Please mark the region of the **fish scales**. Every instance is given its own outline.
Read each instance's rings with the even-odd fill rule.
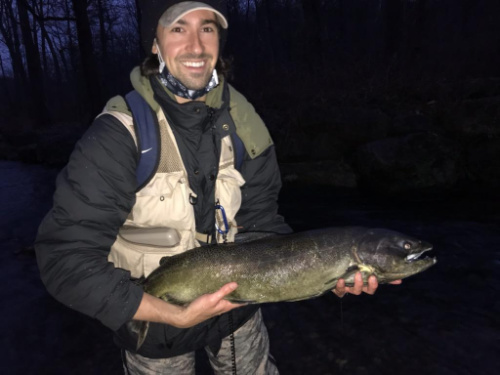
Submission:
[[[238,283],[238,288],[226,298],[235,302],[259,303],[283,301],[292,301],[314,297],[334,287],[338,279],[348,277],[354,274],[353,270],[371,269],[375,265],[364,264],[359,257],[370,258],[362,254],[368,250],[360,248],[366,241],[373,243],[372,252],[380,248],[381,244],[396,244],[406,237],[408,243],[418,244],[422,242],[396,232],[380,229],[370,229],[358,227],[324,229],[279,236],[238,244],[214,245],[193,249],[169,258],[156,270],[150,275],[144,284],[144,291],[174,303],[185,304],[204,294],[213,293],[226,283],[234,281]],[[376,275],[380,282],[393,281],[382,275]],[[405,251],[401,251],[401,258],[406,255]]]

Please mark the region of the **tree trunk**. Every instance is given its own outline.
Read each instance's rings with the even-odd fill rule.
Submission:
[[[62,77],[61,70],[58,58],[57,52],[51,39],[45,27],[44,21],[40,21],[39,23],[43,44],[43,45],[47,45],[49,49],[50,53],[52,57],[52,61],[57,80],[60,84],[62,81]],[[47,68],[46,70],[46,76],[47,74]]]
[[[8,49],[11,59],[11,63],[15,80],[19,86],[21,93],[26,86],[27,78],[22,58],[22,55],[20,46],[20,42],[17,30],[17,23],[12,7],[12,2],[10,1],[0,0],[0,32]]]
[[[28,11],[24,0],[18,0],[17,4],[18,8],[19,18],[22,36],[25,49],[29,77],[30,97],[37,115],[37,121],[39,125],[44,126],[48,125],[50,121],[49,114],[46,104],[40,60],[39,52],[36,48],[35,43],[33,42],[28,13]]]
[[[321,0],[301,0],[302,7],[304,18],[304,24],[303,26],[305,30],[304,36],[306,39],[306,45],[308,46],[305,52],[306,56],[306,61],[313,63],[318,61],[324,61],[324,50],[322,47],[322,33],[321,10]]]
[[[7,106],[8,108],[12,108],[14,103],[11,95],[7,84],[2,84],[5,97],[7,101]],[[0,57],[0,68],[4,82],[5,81],[9,80],[8,79],[6,75],[2,58],[1,54]]]
[[[269,10],[269,6],[268,2],[271,0],[261,0],[258,2],[256,2],[256,17],[257,29],[259,33],[261,43],[259,43],[261,48],[264,55],[262,60],[267,61],[266,66],[274,67],[275,58],[274,55],[274,50],[272,44],[272,39],[273,35],[270,27],[269,18],[270,17]]]
[[[77,66],[78,66],[76,54],[75,55],[76,43],[74,42],[74,38],[72,30],[72,23],[70,19],[71,12],[69,4],[70,0],[65,0],[64,3],[65,7],[65,11],[67,19],[66,26],[66,35],[68,39],[67,42],[67,48],[69,52],[69,56],[71,69],[73,73],[77,72]],[[76,80],[76,74],[73,74],[72,80]],[[62,37],[59,35],[60,39]],[[59,44],[62,45],[62,43]]]
[[[422,54],[425,42],[426,35],[427,37],[425,26],[426,25],[427,7],[428,0],[419,0],[416,7],[415,13],[415,24],[412,31],[412,41],[411,45],[412,49],[410,53],[409,63],[414,63],[418,61]]]
[[[76,20],[77,31],[80,56],[82,64],[83,74],[87,91],[87,98],[89,105],[91,118],[92,117],[98,114],[102,108],[101,92],[99,74],[96,63],[92,41],[92,37],[87,10],[87,1],[83,0],[72,0],[73,8]]]
[[[47,44],[45,39],[43,36],[43,31],[45,22],[44,15],[43,0],[39,0],[39,5],[36,0],[33,0],[31,6],[32,13],[37,12],[39,17],[35,18],[33,13],[32,16],[36,19],[39,28],[42,35],[41,42],[41,55],[43,63],[43,69],[46,80],[50,76],[49,72],[50,70],[48,65],[47,50]],[[33,36],[34,40],[38,40],[35,24],[37,23],[33,22]]]
[[[105,16],[105,12],[108,10],[104,7],[103,0],[98,0],[97,3],[98,7],[99,27],[100,40],[101,44],[102,58],[102,62],[105,66],[108,61],[108,39],[107,41],[108,36],[106,31]]]
[[[142,17],[141,10],[140,12],[139,0],[135,0],[136,17],[137,23],[137,34],[138,38],[139,56],[142,58],[150,54],[150,51],[144,51],[142,47],[142,36],[140,30],[141,21]]]
[[[385,48],[386,56],[390,58],[396,57],[399,51],[400,41],[402,32],[401,27],[402,9],[401,0],[386,0],[385,3],[385,39]]]

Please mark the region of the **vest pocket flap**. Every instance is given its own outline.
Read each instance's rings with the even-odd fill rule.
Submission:
[[[167,174],[161,173],[157,173],[146,186],[137,193],[137,197],[150,196],[154,196],[158,197],[171,198],[178,184],[185,183],[185,177],[183,176],[183,172],[178,172],[174,173]]]

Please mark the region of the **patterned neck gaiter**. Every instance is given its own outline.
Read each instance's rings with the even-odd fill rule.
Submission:
[[[205,88],[197,90],[190,90],[185,86],[170,73],[166,67],[164,67],[162,72],[160,73],[159,78],[162,84],[174,94],[180,97],[187,99],[194,100],[198,98],[203,96],[213,89],[218,86],[219,82],[216,70],[214,69],[211,80],[210,80]]]

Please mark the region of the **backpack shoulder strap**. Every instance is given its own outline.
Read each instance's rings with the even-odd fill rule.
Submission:
[[[235,160],[234,161],[234,166],[237,170],[241,172],[241,167],[243,163],[245,152],[245,147],[241,139],[236,132],[235,132],[231,134],[231,140],[233,145],[234,151]]]
[[[157,169],[160,157],[160,137],[157,116],[149,105],[137,91],[135,89],[126,95],[125,99],[129,108],[132,113],[132,117],[134,122],[134,127],[136,135],[139,154],[139,159],[136,171],[137,181],[137,191],[143,188],[151,179],[154,175]]]

